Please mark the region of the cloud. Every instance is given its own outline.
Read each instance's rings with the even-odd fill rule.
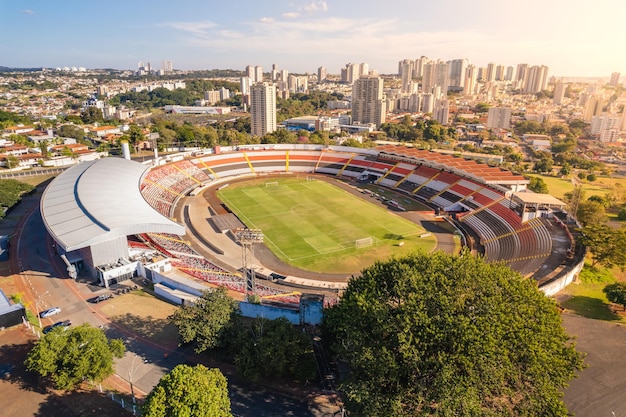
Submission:
[[[300,16],[300,13],[298,12],[286,12],[281,15],[282,17],[291,19],[292,18],[296,18]]]
[[[264,23],[274,23],[275,21],[275,19],[270,17],[263,17],[259,19],[259,22]]]
[[[34,11],[29,9],[22,10],[22,13],[25,14],[32,14],[36,13]]]
[[[310,3],[304,6],[303,7],[304,10],[308,12],[314,12],[321,11],[325,12],[329,9],[328,8],[326,1],[322,0],[315,0]]]
[[[203,37],[209,36],[209,29],[217,28],[217,24],[209,21],[203,22],[165,22],[159,26],[172,28],[180,31],[194,34]]]

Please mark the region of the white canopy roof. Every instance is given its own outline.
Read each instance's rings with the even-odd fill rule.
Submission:
[[[107,158],[98,160],[80,163],[64,172],[54,179],[44,192],[40,205],[43,221],[48,231],[67,252],[125,236],[143,233],[167,233],[179,235],[185,235],[184,227],[162,215],[149,205],[140,193],[140,182],[146,167],[137,162],[120,158]]]

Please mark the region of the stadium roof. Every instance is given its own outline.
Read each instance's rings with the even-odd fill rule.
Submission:
[[[517,192],[512,194],[522,202],[528,204],[536,204],[563,207],[567,205],[565,203],[549,194],[542,194],[530,192],[526,191],[527,192]]]
[[[467,176],[475,178],[486,184],[505,184],[509,185],[528,184],[529,180],[526,179],[521,175],[469,159],[464,159],[456,156],[408,147],[393,145],[383,145],[375,148],[380,154],[410,159],[418,163],[423,163],[434,168],[440,168],[449,170],[456,173],[461,172]]]
[[[149,205],[140,193],[140,180],[147,167],[139,163],[121,158],[106,158],[98,160],[80,163],[64,172],[54,179],[44,192],[41,202],[42,217],[47,230],[65,251],[71,251],[130,235],[144,233],[167,233],[179,235],[185,234],[184,227],[162,215]]]

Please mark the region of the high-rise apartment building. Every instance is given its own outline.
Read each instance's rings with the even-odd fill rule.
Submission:
[[[609,85],[613,87],[617,87],[619,83],[620,77],[621,74],[619,72],[615,72],[611,74]]]
[[[591,120],[589,130],[591,135],[595,136],[599,136],[602,131],[612,129],[618,129],[621,121],[620,118],[614,115],[604,115],[593,116]]]
[[[505,79],[506,71],[506,67],[503,65],[499,65],[501,64],[497,65],[496,64],[495,73],[495,80],[498,81],[504,81]]]
[[[491,107],[488,111],[487,128],[495,128],[508,129],[510,128],[511,112],[511,108],[507,108]]]
[[[319,67],[317,72],[318,74],[318,82],[322,82],[322,81],[326,80],[327,76],[327,70],[325,67],[321,66],[322,67]]]
[[[263,71],[262,67],[257,65],[257,66],[254,67],[254,78],[253,78],[255,83],[258,83],[263,81]]]
[[[506,68],[505,81],[513,81],[513,78],[515,69],[513,66],[509,66]]]
[[[386,108],[383,96],[383,78],[374,76],[363,76],[355,81],[352,91],[352,116],[353,122],[366,124],[370,123],[375,124],[377,130],[386,119]]]
[[[434,95],[431,93],[427,93],[422,95],[421,106],[421,111],[426,114],[427,113],[432,114],[434,110],[434,106],[435,102]]]
[[[473,95],[476,86],[478,74],[478,68],[470,64],[467,68],[466,73],[463,91],[463,95]]]
[[[173,65],[171,60],[164,60],[166,61],[162,61],[162,69],[165,73],[169,73],[173,72]]]
[[[524,93],[533,94],[540,92],[546,89],[547,85],[548,77],[548,66],[540,65],[542,66],[533,66],[527,69],[527,75],[525,78],[525,82],[523,90]]]
[[[433,118],[438,121],[441,125],[446,126],[448,125],[449,113],[449,104],[450,100],[446,99],[441,99],[436,101],[435,106],[433,113]]]
[[[399,62],[399,75],[401,79],[401,93],[411,93],[412,88],[413,72],[413,61],[408,59]]]
[[[210,91],[205,91],[204,94],[204,100],[208,102],[208,103],[212,105],[220,101],[221,101],[221,95],[219,90],[212,90]]]
[[[528,68],[528,64],[518,64],[517,67],[515,80],[524,83],[524,82],[526,78],[526,73]]]
[[[560,80],[555,83],[555,87],[553,97],[553,104],[558,105],[562,104],[565,94],[565,84],[561,81]]]
[[[449,89],[455,91],[463,91],[465,84],[465,79],[469,63],[469,59],[457,59],[448,61],[449,71]]]
[[[275,85],[264,82],[256,83],[251,86],[251,134],[254,136],[263,136],[276,130],[276,89]]]
[[[496,77],[496,64],[492,62],[488,64],[486,70],[485,78],[484,78],[486,82],[490,82],[495,81]]]
[[[249,78],[254,81],[254,66],[248,65],[245,69],[245,77]]]
[[[422,92],[427,93],[434,93],[435,87],[439,87],[442,94],[447,94],[449,82],[449,68],[447,63],[440,60],[434,62],[430,62],[424,65],[422,80]]]
[[[223,87],[219,90],[220,94],[220,100],[223,101],[230,98],[230,90],[224,87]]]
[[[583,114],[583,121],[590,123],[594,116],[600,115],[602,111],[602,98],[595,94],[590,94],[587,98],[584,109]]]
[[[352,84],[362,75],[367,75],[369,71],[369,65],[364,63],[359,64],[355,64],[349,63],[345,67],[341,69],[341,81],[345,83]]]

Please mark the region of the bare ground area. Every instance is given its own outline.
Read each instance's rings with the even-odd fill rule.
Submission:
[[[133,333],[162,345],[176,345],[178,341],[178,332],[176,327],[168,321],[168,317],[173,314],[176,309],[174,305],[161,300],[142,290],[136,290],[129,293],[114,297],[113,299],[105,301],[102,305],[101,312],[109,318],[113,324],[124,328]]]

